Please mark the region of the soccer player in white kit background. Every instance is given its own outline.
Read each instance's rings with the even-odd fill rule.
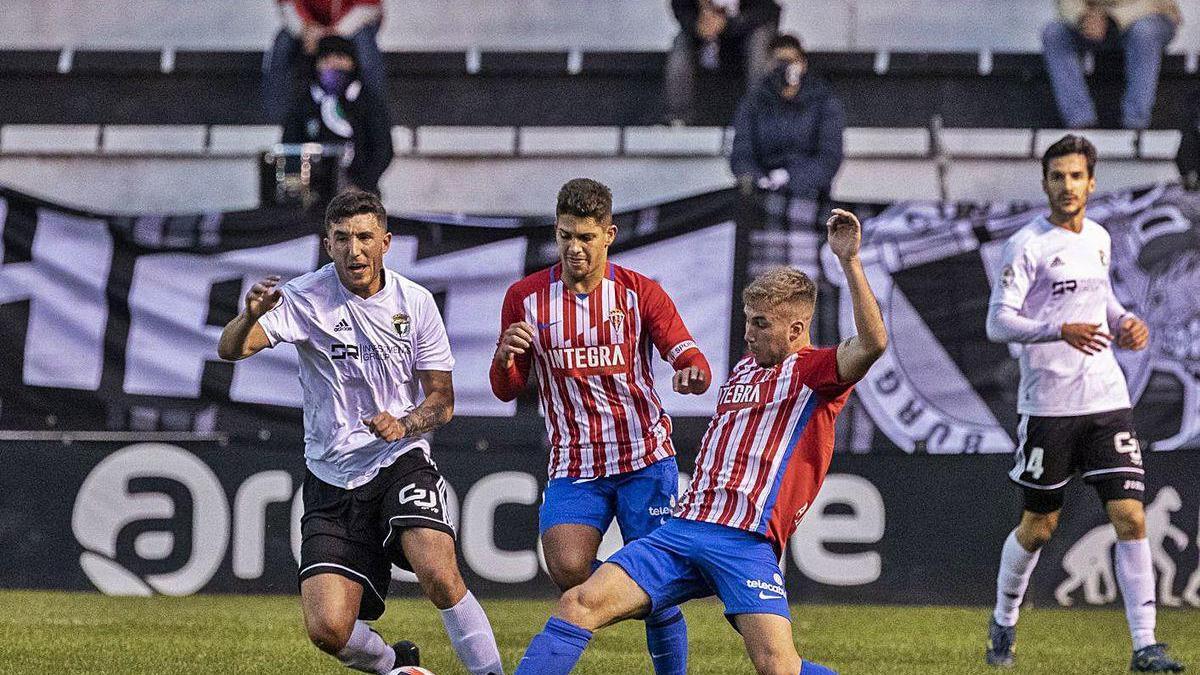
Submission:
[[[419,650],[408,641],[389,646],[367,623],[383,614],[392,563],[414,572],[425,594],[438,609],[456,654],[472,675],[503,674],[494,634],[482,608],[463,582],[456,558],[453,529],[446,511],[445,483],[432,461],[425,434],[449,422],[453,413],[452,357],[445,328],[431,292],[382,265],[391,240],[382,203],[373,194],[351,189],[336,196],[326,210],[324,246],[333,262],[280,286],[277,275],[255,283],[246,295],[245,309],[224,328],[217,351],[222,358],[236,361],[283,342],[293,342],[299,355],[304,407],[306,473],[299,580],[304,621],[310,641],[352,669],[383,674],[403,665],[419,665]]]
[[[1040,216],[1013,235],[1004,247],[1001,270],[992,289],[986,331],[991,341],[1021,344],[1017,448],[1010,478],[1023,489],[1024,510],[1020,522],[1003,544],[997,583],[997,603],[990,622],[986,661],[993,666],[1012,667],[1019,607],[1041,550],[1057,526],[1064,488],[1076,471],[1095,488],[1116,531],[1116,573],[1133,641],[1132,672],[1178,672],[1184,670],[1155,638],[1155,583],[1144,513],[1145,472],[1140,447],[1133,427],[1126,381],[1110,347],[1143,350],[1149,342],[1148,326],[1113,297],[1109,276],[1111,244],[1108,232],[1085,216],[1086,203],[1095,186],[1096,149],[1087,139],[1069,134],[1048,148],[1042,159],[1043,189],[1050,203],[1050,216]]]

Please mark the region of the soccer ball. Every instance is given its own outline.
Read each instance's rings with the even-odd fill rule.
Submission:
[[[418,666],[404,666],[390,671],[388,675],[435,675],[433,672]]]

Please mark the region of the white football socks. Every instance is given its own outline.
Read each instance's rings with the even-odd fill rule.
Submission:
[[[385,675],[392,669],[395,659],[395,654],[393,650],[378,633],[374,632],[366,622],[360,620],[355,622],[351,635],[346,645],[337,655],[338,660],[347,667],[360,671]]]
[[[1151,552],[1147,538],[1118,542],[1115,549],[1116,577],[1123,598],[1127,619],[1130,629],[1134,651],[1156,643],[1154,632],[1156,621],[1155,583]]]
[[[1027,551],[1018,543],[1015,528],[1007,537],[1003,547],[997,581],[996,604],[993,615],[997,623],[1003,626],[1013,626],[1017,623],[1020,605],[1028,585],[1030,577],[1037,563],[1041,549],[1033,552]]]
[[[458,603],[449,609],[439,610],[446,632],[459,659],[472,675],[503,675],[503,668],[494,635],[486,614],[472,593],[468,591]]]

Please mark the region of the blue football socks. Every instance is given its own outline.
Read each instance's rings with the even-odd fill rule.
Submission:
[[[657,611],[645,619],[648,648],[656,675],[684,675],[687,671],[687,627],[682,613],[676,605]]]
[[[592,632],[556,617],[550,617],[542,631],[532,639],[516,670],[514,675],[564,675],[569,673],[581,656],[592,636]]]

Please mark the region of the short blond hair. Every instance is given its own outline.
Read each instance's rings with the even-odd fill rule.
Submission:
[[[802,271],[791,267],[775,267],[761,274],[745,287],[742,294],[743,304],[772,308],[787,304],[801,304],[811,309],[815,306],[817,291],[816,285],[809,276]]]

